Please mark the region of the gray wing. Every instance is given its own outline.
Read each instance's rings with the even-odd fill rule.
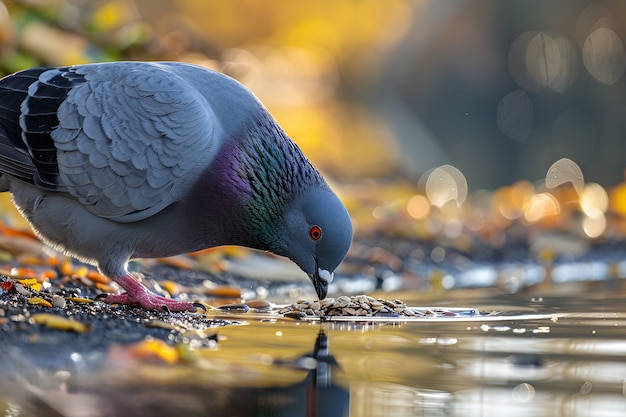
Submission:
[[[44,189],[69,193],[95,215],[122,222],[136,221],[149,217],[182,198],[199,174],[208,164],[216,144],[213,137],[216,121],[207,102],[192,85],[169,70],[169,66],[147,63],[108,63],[35,71],[27,75],[38,77],[27,87],[26,96],[21,90],[12,94],[22,96],[19,113],[19,128],[5,122],[5,131],[12,131],[8,141],[0,139],[0,144],[9,142],[21,153],[28,152],[34,168],[32,182]],[[8,88],[2,89],[4,80],[0,80],[0,103],[4,103]],[[14,160],[0,145],[0,159]],[[8,164],[0,162],[0,169],[12,175],[6,168]],[[28,175],[27,170],[23,170],[21,178]],[[3,119],[0,104],[0,125]],[[14,136],[19,132],[21,141]]]

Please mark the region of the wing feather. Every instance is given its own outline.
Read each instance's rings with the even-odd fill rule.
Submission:
[[[75,175],[82,176],[83,172],[73,169],[75,162],[87,160],[93,171],[88,174],[93,178],[102,178],[89,184],[70,187],[67,191],[97,214],[120,221],[135,221],[157,212],[179,199],[197,177],[189,174],[198,168],[198,158],[210,152],[213,129],[213,116],[206,100],[189,84],[172,73],[154,65],[138,64],[137,68],[129,70],[113,65],[79,67],[76,72],[84,74],[87,81],[75,87],[60,108],[67,107],[84,117],[81,129],[75,140],[76,148],[59,153],[60,178],[65,182]],[[190,118],[199,127],[197,136],[190,136],[184,126]],[[94,186],[104,197],[94,201]],[[56,130],[51,136],[56,140]]]
[[[96,215],[121,222],[128,222],[144,219],[181,199],[206,166],[218,145],[214,137],[217,121],[205,97],[194,86],[202,77],[202,69],[196,68],[192,81],[177,73],[176,68],[185,64],[159,64],[126,62],[87,65],[54,69],[30,70],[0,79],[0,170],[38,185],[44,189],[68,193]]]

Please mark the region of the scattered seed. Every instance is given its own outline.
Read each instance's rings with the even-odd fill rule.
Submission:
[[[326,298],[326,299],[319,301],[321,309],[322,308],[326,308],[326,307],[334,304],[335,303],[335,299],[333,298]]]
[[[406,304],[402,301],[397,299],[389,300],[381,298],[375,299],[372,297],[364,295],[358,295],[354,296],[342,296],[335,298],[327,298],[323,300],[306,300],[302,299],[293,304],[285,306],[277,312],[287,317],[295,318],[339,316],[355,316],[370,317],[377,316],[388,317],[443,316],[450,312],[446,310],[436,311],[429,309],[423,312],[408,308]]]
[[[355,309],[350,307],[347,307],[342,310],[345,315],[349,315],[353,316],[356,315],[356,311]]]

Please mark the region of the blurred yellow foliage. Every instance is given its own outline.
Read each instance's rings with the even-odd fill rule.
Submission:
[[[91,18],[92,24],[95,30],[102,31],[107,31],[116,29],[138,18],[132,2],[122,1],[111,1],[100,5],[95,10]]]
[[[626,216],[626,181],[617,186],[612,190],[611,194],[610,203],[611,201],[610,207],[612,211],[621,216]]]
[[[387,50],[409,31],[416,5],[403,0],[381,2],[376,0],[319,2],[263,1],[212,2],[189,0],[170,3],[141,0],[130,1],[114,0],[97,1],[79,6],[67,0],[48,1],[0,4],[0,22],[5,23],[0,30],[0,40],[5,44],[15,41],[11,47],[0,50],[0,66],[7,72],[38,65],[61,66],[108,60],[185,60],[225,72],[242,82],[256,94],[311,159],[327,173],[342,178],[385,175],[395,166],[395,144],[387,127],[356,101],[346,102],[341,89],[344,84],[357,91],[378,78]]]
[[[407,31],[411,21],[412,10],[409,2],[402,0],[392,0],[383,2],[375,0],[366,0],[358,1],[344,0],[316,2],[295,2],[287,0],[278,0],[270,3],[256,0],[247,0],[235,2],[212,2],[187,0],[179,3],[183,15],[187,17],[209,37],[220,41],[226,47],[272,40],[290,45],[304,47],[321,46],[340,59],[351,58],[345,55],[349,50],[370,48],[372,43],[387,44],[397,41]]]

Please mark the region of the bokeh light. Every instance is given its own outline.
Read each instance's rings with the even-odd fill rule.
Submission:
[[[527,222],[532,223],[538,222],[545,217],[558,215],[560,212],[560,205],[556,198],[551,193],[540,193],[532,196],[529,203],[526,207],[524,213],[524,218]]]
[[[576,74],[577,66],[577,60],[575,51],[570,41],[566,38],[558,34],[551,34],[544,32],[538,32],[531,37],[526,48],[526,68],[530,75],[539,86],[550,88],[563,94],[572,82]]]
[[[455,201],[457,205],[461,205],[466,199],[468,191],[467,181],[461,171],[450,165],[442,165],[428,173],[425,188],[427,197],[433,205],[440,207],[451,201]]]
[[[587,183],[584,188],[580,196],[580,202],[581,210],[586,214],[590,216],[598,210],[602,213],[604,213],[608,210],[609,204],[609,199],[608,194],[604,188],[600,184],[594,183]]]
[[[597,29],[590,34],[585,41],[583,48],[583,61],[588,72],[597,80],[602,83],[610,85],[615,84],[622,76],[626,67],[626,53],[622,42],[618,35],[612,30],[604,27]]]
[[[529,31],[518,36],[511,46],[509,53],[509,69],[513,77],[520,86],[530,92],[538,92],[545,87],[563,94],[573,82],[578,70],[578,59],[576,50],[572,42],[567,38],[557,33]]]
[[[427,217],[430,211],[430,204],[427,198],[422,195],[416,194],[410,198],[407,204],[407,211],[409,215],[415,219],[423,219]]]
[[[592,238],[596,238],[602,235],[606,228],[606,218],[603,212],[596,208],[592,208],[587,210],[586,215],[583,219],[582,224],[583,230],[588,237]]]
[[[554,188],[559,186],[568,182],[573,185],[577,192],[581,192],[584,185],[584,179],[582,171],[578,165],[575,162],[568,158],[560,159],[550,166],[546,175],[545,183],[547,188]]]

